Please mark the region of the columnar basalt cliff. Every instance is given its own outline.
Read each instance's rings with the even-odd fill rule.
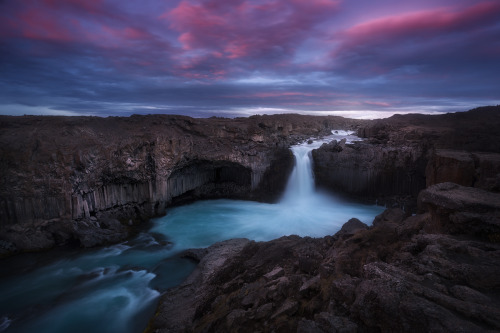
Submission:
[[[500,135],[497,130],[500,126],[500,107],[483,107],[468,112],[433,116],[412,114],[403,116],[396,115],[387,119],[373,121],[359,127],[358,134],[365,141],[349,144],[332,142],[313,152],[317,185],[359,197],[366,198],[390,205],[408,208],[410,213],[416,211],[416,198],[419,192],[429,185],[449,181],[468,186],[474,186],[498,192],[500,175]]]
[[[164,213],[167,205],[205,198],[226,197],[269,201],[276,200],[285,185],[287,177],[293,165],[293,157],[288,150],[290,144],[309,137],[329,134],[332,128],[353,128],[363,122],[336,117],[312,117],[295,115],[261,116],[237,119],[197,119],[181,116],[153,115],[124,118],[70,117],[0,117],[0,236],[4,248],[37,249],[72,242],[85,246],[91,246],[108,241],[116,241],[127,236],[127,231],[123,224],[132,224]]]
[[[0,252],[36,249],[71,243],[87,247],[127,238],[127,225],[164,212],[169,205],[205,198],[228,197],[272,201],[284,187],[292,162],[289,145],[305,138],[327,134],[332,128],[357,129],[364,142],[352,144],[338,142],[326,145],[313,153],[318,184],[367,198],[396,197],[414,205],[416,214],[412,215],[398,208],[391,208],[376,217],[371,227],[351,218],[336,235],[315,239],[290,236],[267,242],[256,242],[240,239],[215,244],[207,249],[186,251],[184,255],[199,261],[198,269],[182,284],[165,292],[148,329],[155,332],[256,332],[357,332],[429,332],[488,332],[500,330],[500,299],[499,295],[500,255],[500,107],[486,107],[468,112],[438,116],[407,115],[374,121],[354,121],[334,117],[266,116],[243,119],[195,119],[177,116],[138,116],[123,118],[0,117]]]
[[[354,196],[378,200],[380,204],[399,196],[400,205],[404,205],[404,199],[415,197],[426,185],[425,171],[427,163],[426,158],[428,147],[415,144],[407,144],[399,146],[391,145],[372,144],[367,142],[360,142],[350,145],[344,145],[332,143],[324,146],[313,152],[316,180],[318,185],[347,193]]]
[[[500,299],[498,293],[500,268],[500,194],[498,190],[500,146],[500,107],[479,109],[463,114],[436,116],[398,116],[370,123],[358,132],[366,141],[349,145],[344,142],[332,142],[313,152],[318,183],[365,197],[387,195],[408,195],[418,213],[411,215],[397,207],[388,209],[374,219],[370,228],[354,218],[348,221],[337,234],[319,239],[290,236],[267,242],[254,242],[242,239],[219,243],[203,251],[187,251],[185,255],[200,261],[197,270],[181,285],[163,294],[156,316],[150,322],[149,330],[155,332],[219,332],[224,331],[247,332],[472,332],[500,331]]]

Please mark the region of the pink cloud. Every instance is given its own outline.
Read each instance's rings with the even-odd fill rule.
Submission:
[[[144,70],[159,73],[171,72],[172,48],[169,42],[152,32],[151,26],[130,15],[113,8],[111,3],[103,0],[24,0],[20,2],[15,2],[0,14],[0,37],[19,40],[24,40],[24,47],[19,50],[24,54],[47,57],[63,50],[74,55],[83,51],[89,54],[102,54],[101,60],[108,66],[124,72],[139,73]],[[54,47],[55,43],[65,47]]]
[[[171,29],[178,32],[178,40],[181,45],[186,57],[191,57],[194,51],[210,55],[206,60],[210,62],[215,58],[228,61],[251,59],[262,66],[267,62],[274,66],[285,58],[290,58],[294,53],[295,49],[312,31],[318,22],[337,10],[338,1],[326,0],[276,0],[263,3],[249,0],[224,1],[220,0],[202,1],[198,0],[192,1],[182,0],[177,7],[161,15]],[[227,63],[219,62],[219,66],[228,67]],[[252,66],[249,62],[245,62],[247,66]]]
[[[80,1],[76,0],[43,0],[39,1],[31,0],[26,0],[9,8],[9,13],[3,17],[0,23],[0,31],[4,31],[3,36],[40,40],[63,42],[82,41],[86,34],[86,30],[81,23],[86,22],[88,30],[89,23],[94,24],[97,19],[94,15],[102,12],[103,0]]]
[[[19,15],[19,21],[16,27],[21,35],[26,38],[39,40],[70,41],[74,39],[69,28],[65,28],[63,29],[60,22],[52,17],[43,12],[39,11],[34,8],[29,8]]]
[[[444,8],[415,12],[400,14],[372,20],[354,26],[338,35],[343,41],[344,48],[348,48],[361,44],[394,43],[401,39],[434,37],[457,31],[480,28],[486,21],[497,20],[500,14],[500,2],[483,2],[468,8],[458,10],[451,8]]]
[[[398,14],[370,20],[355,25],[343,31],[333,33],[330,41],[335,45],[325,66],[333,65],[337,71],[355,73],[362,76],[378,76],[390,73],[395,78],[419,78],[433,76],[433,69],[444,65],[451,60],[465,59],[470,64],[472,59],[485,50],[491,45],[489,34],[482,34],[485,28],[497,22],[500,15],[500,2],[485,1],[466,8],[450,7]],[[405,72],[408,66],[418,65],[418,70]]]
[[[101,25],[100,28],[100,33],[97,35],[88,35],[96,44],[100,44],[103,46],[108,46],[120,47],[124,46],[123,43],[126,43],[140,41],[147,42],[155,38],[154,36],[148,32],[142,29],[133,27],[125,27],[115,28],[111,26]]]

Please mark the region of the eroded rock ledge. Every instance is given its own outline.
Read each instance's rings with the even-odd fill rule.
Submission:
[[[151,331],[160,332],[379,332],[486,332],[500,330],[500,279],[500,225],[499,194],[449,183],[432,186],[420,194],[421,214],[406,218],[400,209],[389,209],[376,218],[373,227],[367,228],[354,219],[348,222],[337,235],[316,239],[291,236],[267,242],[250,242],[246,240],[234,240],[217,244],[209,247],[196,272],[182,285],[169,291],[162,297],[158,312],[150,326]],[[450,218],[452,214],[472,219]],[[475,223],[475,228],[467,228],[468,222]],[[476,233],[484,226],[487,233]]]

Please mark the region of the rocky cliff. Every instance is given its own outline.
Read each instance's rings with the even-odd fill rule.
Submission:
[[[377,200],[379,204],[397,204],[402,207],[408,206],[426,185],[426,173],[428,146],[417,144],[387,145],[362,142],[346,145],[335,144],[334,142],[313,151],[314,167],[316,182],[319,186],[325,187],[359,197]]]
[[[500,330],[500,283],[497,277],[500,273],[500,194],[498,190],[500,150],[500,107],[474,109],[467,113],[438,116],[408,115],[370,122],[360,127],[358,133],[366,139],[358,143],[333,142],[313,151],[317,184],[363,197],[380,198],[387,196],[405,197],[404,204],[413,203],[415,215],[396,208],[388,209],[374,219],[370,228],[354,218],[348,221],[337,234],[319,239],[290,236],[267,242],[235,240],[216,244],[204,250],[188,251],[185,255],[200,261],[198,268],[183,284],[166,292],[149,327],[151,332],[257,332],[491,332]]]
[[[69,243],[89,246],[122,239],[127,236],[127,229],[122,225],[134,224],[149,217],[163,214],[168,205],[204,198],[228,197],[268,201],[276,200],[284,187],[293,163],[293,157],[288,150],[289,145],[305,138],[327,134],[334,128],[351,128],[363,123],[338,117],[313,117],[294,115],[260,116],[237,119],[196,119],[180,116],[143,116],[98,118],[94,117],[0,117],[0,239],[4,249],[38,249]]]
[[[313,152],[316,180],[317,185],[337,191],[406,209],[410,212],[416,212],[416,198],[419,192],[429,185],[449,181],[464,185],[498,191],[500,175],[500,131],[500,106],[480,108],[465,112],[432,116],[414,114],[406,115],[396,115],[386,119],[376,120],[359,127],[358,134],[364,141],[352,144],[330,143]]]
[[[438,149],[433,152],[426,169],[426,178],[427,186],[445,182],[452,182],[460,185],[479,188],[495,192],[500,192],[500,154],[496,153],[470,152],[460,150]]]
[[[162,298],[158,312],[150,324],[150,331],[159,332],[352,332],[491,332],[500,330],[500,281],[497,277],[500,272],[500,194],[449,183],[432,186],[419,195],[421,214],[405,218],[404,212],[398,209],[390,209],[375,218],[373,228],[352,219],[336,235],[318,239],[290,236],[267,242],[250,242],[246,240],[234,240],[217,244],[196,255],[201,265],[184,284],[167,292]]]

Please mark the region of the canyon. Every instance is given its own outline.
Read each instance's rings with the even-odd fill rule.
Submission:
[[[124,118],[66,117],[0,117],[0,254],[4,256],[61,246],[90,247],[123,241],[151,217],[163,215],[171,207],[202,199],[227,198],[275,202],[281,195],[294,163],[290,145],[342,129],[355,131],[362,140],[357,142],[333,141],[312,151],[315,180],[318,187],[360,200],[386,205],[387,209],[368,226],[356,219],[349,220],[337,234],[320,238],[289,236],[266,242],[235,239],[215,244],[206,249],[193,249],[180,254],[198,262],[197,268],[182,284],[165,292],[148,328],[150,332],[204,331],[266,332],[489,331],[500,330],[500,305],[498,277],[500,264],[500,110],[498,106],[435,116],[413,114],[377,120],[355,120],[329,116],[280,115],[230,119],[219,118],[197,119],[180,116],[153,115]]]
[[[236,239],[215,244],[201,251],[187,251],[184,255],[199,262],[197,268],[183,284],[168,291],[163,295],[156,315],[151,321],[148,331],[153,332],[333,332],[492,332],[500,329],[500,284],[497,277],[500,272],[500,245],[499,136],[496,130],[500,124],[500,107],[473,110],[467,113],[429,117],[419,115],[399,116],[372,122],[358,128],[358,134],[368,140],[351,144],[331,142],[312,152],[314,158],[316,182],[324,187],[339,190],[360,198],[379,198],[392,206],[374,219],[371,227],[354,218],[346,222],[340,231],[334,235],[321,238],[289,236],[266,242],[256,242],[245,239]]]
[[[237,119],[212,118],[208,119],[196,119],[180,116],[151,115],[126,118],[66,117],[0,117],[0,171],[2,175],[0,186],[0,252],[7,253],[38,250],[70,244],[88,247],[125,240],[132,227],[154,216],[164,215],[166,207],[201,199],[225,197],[273,202],[281,195],[293,165],[293,156],[287,148],[292,144],[310,137],[330,134],[331,128],[353,128],[363,122],[336,117],[311,117],[295,115],[260,116]]]

